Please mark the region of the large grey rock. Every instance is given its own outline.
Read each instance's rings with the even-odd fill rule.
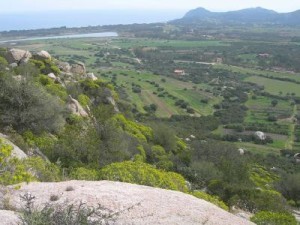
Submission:
[[[41,51],[37,53],[36,53],[35,57],[39,58],[37,59],[43,59],[41,60],[47,59],[51,60],[52,57],[51,56],[47,51],[43,50]]]
[[[120,112],[119,111],[118,107],[113,97],[112,92],[109,88],[105,88],[103,92],[104,97],[105,99],[104,98],[104,103],[109,104],[110,104],[114,107],[114,111],[116,112]]]
[[[297,163],[300,163],[300,153],[296,153],[294,156],[294,160],[295,159]]]
[[[83,108],[78,101],[70,96],[69,95],[68,104],[67,102],[67,107],[71,112],[72,113],[83,117],[87,117],[88,115],[88,114]]]
[[[94,74],[95,73],[87,73],[87,75],[86,75],[88,79],[90,79],[94,81],[98,79]]]
[[[108,104],[111,104],[114,108],[115,113],[116,112],[120,112],[119,111],[118,107],[113,97],[111,96],[110,96],[106,98],[106,101],[110,103]]]
[[[21,224],[21,222],[19,216],[16,212],[5,210],[0,210],[0,224],[3,225],[16,225]]]
[[[29,193],[37,198],[34,203],[34,207],[41,208],[47,203],[56,204],[76,204],[83,202],[90,206],[96,206],[100,204],[114,213],[121,212],[110,224],[114,224],[123,225],[127,224],[140,225],[194,225],[198,224],[215,225],[254,225],[253,223],[229,213],[206,201],[180,192],[150,187],[119,182],[103,181],[66,181],[68,182],[48,183],[37,183],[23,184],[20,189],[16,190],[13,186],[9,186],[11,199],[11,204],[18,209],[24,207],[24,202],[20,201],[20,196],[24,196],[24,194]],[[49,200],[51,196],[57,196],[58,200],[54,202]]]
[[[81,62],[77,62],[77,63],[71,65],[71,72],[75,74],[81,75],[85,75],[86,73],[86,71],[85,64]]]
[[[255,134],[255,136],[259,138],[261,140],[265,140],[266,138],[266,134],[265,133],[260,131],[256,131]]]
[[[55,81],[57,78],[54,73],[49,73],[47,76]]]
[[[62,62],[58,61],[57,64],[58,67],[62,72],[69,73],[71,72],[71,65],[70,64],[66,62]]]
[[[8,139],[8,136],[4,135],[5,134],[0,133],[0,139],[2,139],[4,143],[12,146],[13,148],[12,152],[12,156],[17,158],[19,159],[23,159],[28,157],[24,152],[23,150],[22,150]]]
[[[20,49],[11,49],[7,52],[6,57],[6,58],[9,64],[17,63],[18,64],[27,63],[32,56],[32,54],[28,51]]]

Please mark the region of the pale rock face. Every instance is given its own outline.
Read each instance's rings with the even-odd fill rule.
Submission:
[[[63,72],[68,73],[70,73],[71,69],[71,67],[69,63],[65,62],[59,62],[61,61],[57,62],[57,65],[59,69]]]
[[[109,96],[111,97],[107,97],[106,99],[109,103],[110,104],[114,107],[114,110],[117,114],[119,111],[118,107],[113,97]]]
[[[297,163],[300,163],[300,153],[296,153],[294,156],[294,160],[295,159]]]
[[[21,224],[20,218],[19,218],[18,214],[12,211],[4,210],[0,210],[0,217],[1,225],[10,225]]]
[[[69,101],[68,99],[67,107],[71,112],[72,113],[83,117],[87,117],[88,115],[88,114],[83,108],[78,101],[70,96],[69,97]]]
[[[29,51],[18,49],[10,49],[7,54],[6,57],[7,60],[9,64],[17,63],[18,64],[27,63],[32,56],[32,55]]]
[[[93,74],[95,73],[87,73],[87,78],[93,80],[94,81],[99,79]]]
[[[180,192],[126,183],[107,181],[66,181],[68,182],[45,183],[40,183],[36,182],[27,184],[22,184],[20,189],[15,190],[14,186],[10,186],[8,192],[12,206],[18,209],[24,207],[24,202],[19,198],[28,192],[35,197],[34,207],[41,208],[47,203],[56,204],[76,204],[83,202],[90,206],[96,206],[99,204],[115,213],[122,212],[108,224],[121,225],[129,224],[136,225],[193,225],[201,224],[212,225],[255,225],[253,223],[223,210],[212,204],[201,199]],[[58,201],[53,202],[49,201],[52,194],[58,196]],[[73,191],[66,191],[67,187],[72,187]],[[0,222],[3,219],[0,213]]]
[[[240,155],[244,155],[245,154],[245,150],[241,148],[239,148],[238,151]]]
[[[111,104],[114,108],[114,110],[117,114],[119,111],[118,107],[112,95],[112,91],[110,89],[106,88],[105,88],[103,93],[105,98],[104,103],[109,104]]]
[[[12,154],[12,156],[17,158],[20,159],[24,159],[28,157],[24,152],[23,150],[22,150],[17,146],[10,141],[7,136],[1,133],[0,134],[0,138],[2,139],[4,143],[9,145],[13,147]]]
[[[72,64],[71,67],[71,72],[75,74],[81,75],[85,75],[86,73],[86,71],[85,64],[81,62],[77,62],[76,64]]]
[[[255,133],[255,137],[256,136],[261,140],[265,140],[266,138],[266,137],[265,133],[264,133],[260,131],[256,131]]]
[[[52,57],[51,56],[47,51],[41,50],[43,51],[41,51],[37,53],[36,54],[37,57],[41,59],[47,59],[51,60]]]
[[[47,76],[52,79],[54,80],[58,79],[57,78],[54,73],[49,73]]]

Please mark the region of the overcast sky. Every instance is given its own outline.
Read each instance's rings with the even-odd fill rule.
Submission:
[[[60,10],[73,10],[94,9],[138,9],[161,10],[167,10],[186,11],[198,7],[203,7],[213,11],[226,11],[259,6],[281,12],[288,12],[300,9],[300,0],[0,0],[0,12],[22,12],[37,11]]]

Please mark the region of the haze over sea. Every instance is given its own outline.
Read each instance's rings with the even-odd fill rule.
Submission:
[[[0,31],[17,30],[23,30],[44,28],[61,27],[63,26],[72,27],[107,25],[123,24],[142,23],[165,22],[170,20],[179,18],[183,16],[185,12],[181,11],[167,11],[163,10],[159,11],[131,10],[97,10],[93,11],[54,11],[44,12],[8,13],[1,13],[0,16]]]

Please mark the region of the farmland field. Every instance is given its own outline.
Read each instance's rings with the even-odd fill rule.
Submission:
[[[294,83],[290,82],[281,81],[268,78],[261,77],[257,76],[252,76],[245,79],[246,83],[247,82],[255,83],[264,87],[266,91],[267,92],[274,95],[281,95],[279,94],[286,95],[295,94],[296,96],[300,96],[300,90],[299,85]]]

